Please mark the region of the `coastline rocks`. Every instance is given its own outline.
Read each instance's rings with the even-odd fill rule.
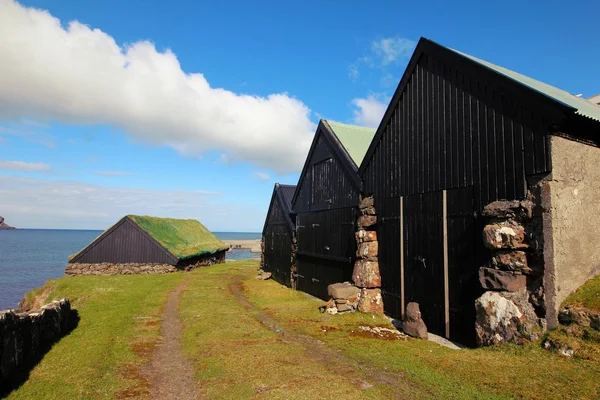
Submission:
[[[4,217],[0,216],[0,230],[13,230],[17,228],[13,228],[15,227],[10,226],[3,221],[5,221]]]

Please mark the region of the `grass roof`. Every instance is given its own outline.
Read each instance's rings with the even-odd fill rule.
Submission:
[[[199,221],[191,219],[176,219],[145,216],[127,215],[130,219],[162,245],[170,252],[181,260],[201,255],[215,253],[222,250],[226,250],[230,247],[221,241],[204,226]]]

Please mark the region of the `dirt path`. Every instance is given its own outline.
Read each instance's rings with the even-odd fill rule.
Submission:
[[[148,396],[152,399],[175,399],[184,400],[201,398],[196,389],[193,366],[187,358],[183,356],[180,340],[183,329],[183,326],[178,316],[178,307],[181,295],[185,289],[188,282],[183,281],[169,295],[163,315],[161,326],[161,342],[156,349],[148,366],[144,369],[143,374],[150,384]]]
[[[241,292],[243,275],[233,276],[230,286],[231,292],[242,306],[253,313],[262,325],[271,330],[281,334],[284,340],[297,343],[304,347],[306,355],[325,365],[329,370],[338,374],[344,379],[350,380],[358,387],[363,390],[369,389],[375,383],[385,385],[396,389],[397,395],[394,399],[405,398],[400,393],[405,392],[409,384],[402,374],[394,374],[378,370],[375,366],[353,360],[345,357],[336,351],[328,347],[322,342],[308,336],[285,331],[277,321],[252,304]]]

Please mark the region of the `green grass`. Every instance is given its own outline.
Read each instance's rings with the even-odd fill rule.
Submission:
[[[372,365],[377,368],[401,374],[415,385],[417,393],[427,393],[436,398],[532,398],[536,399],[559,398],[583,398],[594,399],[600,397],[600,363],[578,359],[569,359],[542,349],[539,342],[524,346],[509,345],[490,348],[451,350],[430,342],[416,340],[394,341],[355,336],[356,326],[362,324],[379,325],[388,324],[387,319],[357,314],[331,316],[317,313],[316,308],[320,303],[312,300],[300,293],[283,288],[274,281],[245,280],[247,292],[254,303],[282,322],[286,329],[307,334],[338,350],[350,358]],[[323,326],[329,327],[323,332]]]
[[[62,297],[70,298],[73,308],[77,310],[80,318],[78,326],[69,334],[56,343],[31,372],[28,380],[19,388],[9,395],[7,399],[111,399],[120,392],[144,390],[135,374],[136,367],[147,359],[160,332],[157,322],[168,293],[184,276],[180,273],[175,274],[101,277],[69,277],[47,282],[45,287],[28,294],[29,302],[34,301],[33,297],[42,295],[41,304]]]
[[[583,285],[570,295],[568,297],[562,304],[562,308],[569,306],[589,308],[591,310],[600,312],[600,275],[598,275],[589,280]]]
[[[430,342],[415,340],[385,340],[360,332],[358,325],[391,326],[386,318],[363,314],[337,315],[320,314],[317,309],[321,302],[271,281],[255,281],[257,262],[242,261],[201,268],[189,273],[107,277],[73,277],[56,280],[28,295],[31,303],[37,295],[45,301],[65,296],[70,297],[81,318],[79,325],[73,332],[56,343],[32,371],[29,380],[10,395],[9,399],[96,399],[145,397],[147,384],[138,372],[151,355],[159,335],[159,319],[168,294],[179,282],[186,281],[187,288],[182,294],[179,311],[184,327],[182,342],[185,354],[192,360],[202,397],[209,399],[267,398],[271,399],[342,398],[346,399],[413,398],[493,399],[512,398],[572,398],[595,399],[600,397],[600,364],[597,359],[581,357],[567,358],[542,349],[539,343],[522,346],[512,345],[479,349],[451,350]],[[234,276],[242,276],[243,294],[257,308],[249,310],[237,301],[229,287]],[[274,319],[283,332],[275,332],[257,321],[261,311]],[[376,373],[394,377],[394,382],[385,383],[372,377]],[[582,339],[600,340],[592,331],[581,331]],[[344,362],[323,358],[323,354],[339,354]],[[360,379],[365,380],[373,386],[360,388]],[[320,345],[330,353],[316,351]],[[310,341],[298,340],[306,335]]]

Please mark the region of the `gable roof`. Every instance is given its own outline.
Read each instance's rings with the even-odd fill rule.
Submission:
[[[344,148],[356,165],[359,167],[375,134],[376,130],[375,128],[371,128],[346,124],[330,121],[325,121],[329,126]]]
[[[295,228],[295,224],[291,217],[292,211],[292,207],[291,207],[294,194],[296,189],[296,185],[287,185],[275,183],[270,203],[265,220],[265,223],[263,229],[263,235],[265,231],[268,224],[270,214],[274,204],[277,201],[283,211],[288,227],[292,232]]]
[[[128,215],[128,217],[149,235],[162,245],[169,252],[181,260],[197,256],[208,254],[212,254],[221,251],[226,250],[230,247],[220,240],[202,224],[198,221],[193,219],[181,219],[163,218],[147,216]]]
[[[359,175],[363,174],[403,93],[405,88],[417,65],[422,54],[431,54],[453,64],[456,68],[460,68],[480,74],[485,73],[486,78],[499,84],[510,95],[520,97],[524,103],[534,103],[559,121],[570,114],[585,117],[593,123],[600,122],[600,107],[585,99],[580,98],[562,90],[507,69],[441,45],[428,39],[421,37],[396,90],[391,100],[366,154],[359,168]]]
[[[595,120],[600,122],[600,106],[584,98],[576,96],[568,92],[532,78],[486,61],[456,50],[450,49],[456,53],[461,55],[487,68],[519,83],[550,98],[555,101],[563,104],[574,109],[575,113]]]
[[[205,227],[198,220],[164,218],[145,216],[127,215],[106,230],[95,239],[86,247],[77,253],[69,256],[69,262],[74,262],[101,241],[108,235],[124,223],[130,222],[138,229],[148,235],[149,239],[166,252],[173,256],[174,260],[182,260],[202,255],[211,254],[228,249],[230,247],[218,239]]]
[[[361,184],[360,179],[357,173],[359,164],[351,156],[348,150],[343,144],[341,139],[335,134],[330,122],[321,119],[318,125],[300,176],[298,186],[303,180],[307,173],[311,158],[321,135],[329,145],[339,161],[348,174],[354,184],[360,189]],[[335,126],[348,147],[357,155],[357,159],[363,151],[363,147],[365,154],[370,144],[363,137],[367,135],[363,130],[367,130],[371,128],[341,124],[332,122]],[[293,210],[299,191],[295,191],[292,201],[292,208]],[[363,138],[356,140],[352,139],[352,135],[361,135]],[[361,162],[365,155],[362,154]],[[373,130],[373,135],[375,134],[375,130]]]

